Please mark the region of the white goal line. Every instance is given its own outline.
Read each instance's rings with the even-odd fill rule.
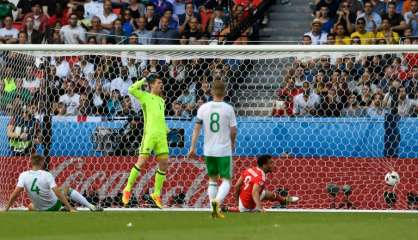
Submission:
[[[392,209],[384,210],[371,210],[349,209],[266,209],[266,212],[278,213],[283,212],[309,213],[379,213],[402,214],[417,214],[418,210],[390,210]],[[162,209],[152,208],[105,208],[104,211],[107,212],[210,212],[212,208],[166,208]],[[12,208],[11,211],[26,211],[28,208]],[[85,208],[77,208],[78,211],[89,211],[89,209]]]

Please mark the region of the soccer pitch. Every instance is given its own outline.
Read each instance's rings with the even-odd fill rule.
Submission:
[[[6,212],[0,212],[0,239],[11,240],[17,239],[22,240],[32,239],[51,240],[64,240],[85,239],[112,240],[116,239],[131,240],[168,240],[219,240],[223,239],[234,240],[271,239],[302,240],[306,239],[335,240],[357,239],[362,240],[384,239],[399,240],[415,239],[418,234],[418,215],[414,214],[368,213],[304,213],[288,212],[249,214],[227,213],[225,219],[211,219],[208,212],[157,212],[103,212],[99,213],[83,212],[72,213],[58,212]],[[129,228],[128,223],[133,223]]]

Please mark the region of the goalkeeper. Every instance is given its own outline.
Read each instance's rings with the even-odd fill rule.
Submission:
[[[131,169],[127,184],[123,191],[122,201],[125,206],[128,205],[131,195],[131,191],[134,185],[142,167],[147,160],[149,160],[152,152],[156,155],[156,159],[158,162],[158,169],[155,176],[154,191],[150,196],[152,200],[158,208],[162,208],[162,204],[160,196],[162,187],[166,177],[166,173],[168,166],[168,154],[169,152],[167,138],[168,129],[165,120],[165,100],[159,95],[162,93],[163,83],[161,79],[156,75],[151,75],[135,83],[129,87],[128,92],[136,98],[140,102],[144,118],[144,131],[139,152],[139,157],[137,162]],[[141,89],[147,83],[151,92],[147,92]]]

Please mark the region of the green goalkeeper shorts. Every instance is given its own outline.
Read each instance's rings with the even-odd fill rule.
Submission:
[[[140,155],[149,155],[153,152],[156,156],[161,155],[167,154],[168,156],[169,151],[167,139],[167,135],[155,135],[147,134],[143,136],[140,148]]]
[[[204,157],[206,163],[208,176],[213,177],[219,176],[222,178],[231,179],[232,177],[232,157],[229,156],[225,157],[217,157],[206,156]]]

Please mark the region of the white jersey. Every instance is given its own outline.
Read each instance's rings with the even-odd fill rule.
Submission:
[[[41,170],[33,171],[35,170],[29,170],[21,173],[18,180],[17,187],[24,188],[32,202],[34,206],[37,210],[46,210],[54,206],[58,200],[55,194],[52,189],[57,186],[54,179],[53,175],[47,171]]]
[[[232,150],[230,134],[230,127],[234,127],[238,125],[237,124],[236,117],[232,106],[224,102],[216,102],[212,101],[202,105],[198,110],[197,115],[197,122],[203,123],[204,129],[204,156],[221,157],[232,156]]]

